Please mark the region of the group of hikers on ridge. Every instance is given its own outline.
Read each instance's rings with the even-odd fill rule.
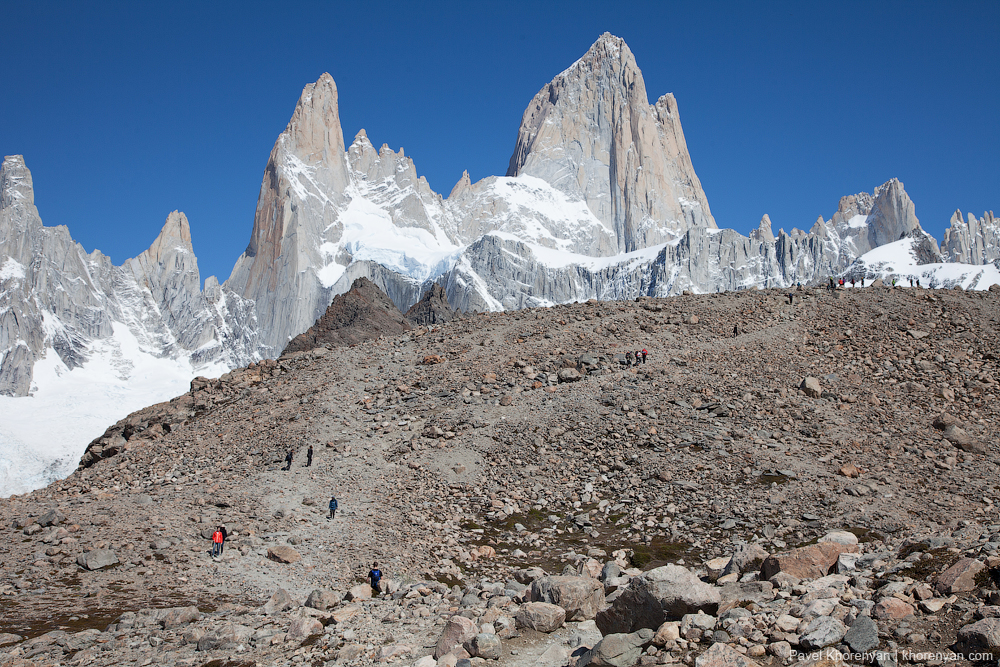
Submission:
[[[838,289],[844,289],[849,281],[851,288],[857,287],[857,283],[860,283],[860,287],[865,288],[865,278],[863,277],[857,280],[853,277],[846,279],[843,277],[836,279],[831,276],[828,278],[827,289],[832,291]],[[919,278],[915,279],[911,277],[908,279],[911,288],[915,287],[920,288],[921,286]],[[892,288],[896,288],[898,279],[894,276],[890,282]],[[871,285],[874,285],[877,279],[873,279]]]
[[[624,360],[621,362],[628,366],[637,366],[641,364],[645,364],[649,352],[645,349],[641,350],[637,350],[633,352],[628,352],[624,353]]]

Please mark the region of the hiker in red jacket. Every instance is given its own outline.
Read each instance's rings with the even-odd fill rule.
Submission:
[[[221,527],[217,527],[215,531],[212,535],[212,540],[213,544],[212,549],[212,558],[222,555],[222,547],[224,540],[224,536]]]

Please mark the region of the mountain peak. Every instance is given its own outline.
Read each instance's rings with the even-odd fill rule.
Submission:
[[[717,227],[690,159],[673,96],[662,96],[657,107],[650,106],[642,75],[629,48],[622,39],[605,32],[584,55],[538,92],[524,113],[506,176],[528,175],[543,179],[575,201],[583,201],[601,224],[613,235],[612,252],[630,251],[675,239],[691,227]]]
[[[31,174],[26,166],[22,155],[5,156],[0,171],[0,208],[5,208],[19,201],[33,206],[33,187]]]
[[[317,81],[304,87],[292,116],[282,136],[288,144],[287,149],[307,165],[326,164],[344,164],[343,154],[345,150],[343,134],[339,118],[339,100],[337,87],[333,79],[328,73],[324,73]]]

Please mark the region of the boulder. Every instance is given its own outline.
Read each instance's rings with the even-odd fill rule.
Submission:
[[[263,606],[264,613],[270,615],[295,607],[297,604],[290,594],[284,589],[278,588]]]
[[[856,535],[848,531],[831,531],[831,532],[818,539],[818,543],[822,543],[831,542],[844,545],[858,545],[858,539]]]
[[[322,634],[324,630],[323,624],[315,618],[311,617],[303,617],[292,620],[286,632],[289,639],[298,640],[302,640],[310,636],[315,635]]]
[[[436,645],[433,658],[439,659],[444,655],[474,638],[479,632],[475,623],[466,617],[457,615],[451,617],[446,624],[441,636]]]
[[[816,579],[829,574],[836,564],[840,554],[844,552],[854,553],[858,551],[858,546],[841,544],[834,542],[823,542],[768,556],[761,565],[760,576],[761,580],[768,580],[780,572],[790,575],[799,579]]]
[[[951,425],[944,429],[942,436],[953,445],[964,452],[976,454],[986,454],[986,448],[983,444],[971,436],[962,428],[956,425]]]
[[[714,615],[717,611],[721,600],[720,590],[714,586],[704,583],[695,574],[680,566],[672,564],[648,571],[639,577],[635,577],[610,606],[598,612],[595,620],[603,635],[634,632],[642,628],[657,629],[667,620],[678,620],[686,614],[701,610]]]
[[[652,641],[655,646],[662,647],[668,645],[680,638],[679,627],[679,622],[675,621],[669,621],[662,624],[657,630]]]
[[[915,611],[913,606],[895,597],[886,597],[876,603],[871,612],[872,617],[879,620],[885,620],[898,621],[912,615]]]
[[[861,615],[856,618],[843,638],[845,643],[850,647],[853,652],[860,653],[871,651],[879,645],[878,628],[875,622],[869,616]]]
[[[962,627],[958,633],[958,643],[968,651],[979,651],[996,653],[1000,652],[1000,618],[985,618],[972,624]]]
[[[491,660],[499,659],[502,651],[502,644],[500,639],[496,634],[490,633],[480,633],[464,644],[470,656]]]
[[[830,616],[820,616],[810,622],[800,637],[800,646],[812,650],[819,649],[836,644],[845,636],[847,629],[841,621]]]
[[[582,379],[583,375],[574,368],[563,368],[558,371],[557,375],[559,382],[574,382]]]
[[[364,600],[372,599],[372,590],[370,585],[366,583],[358,584],[350,588],[346,593],[345,597],[346,601]]]
[[[42,527],[46,527],[58,524],[65,520],[65,517],[56,509],[51,509],[36,519],[37,524]]]
[[[336,609],[331,615],[336,623],[341,623],[361,613],[363,609],[357,605],[349,605],[347,606],[342,606]]]
[[[201,619],[201,614],[199,610],[196,606],[190,606],[186,607],[179,607],[168,609],[160,619],[160,623],[164,630],[172,630],[176,628]]]
[[[597,579],[583,576],[547,576],[533,581],[531,588],[531,601],[555,604],[566,610],[566,621],[580,621],[592,619],[605,603],[604,587]]]
[[[115,552],[109,549],[95,549],[78,556],[77,563],[86,570],[95,570],[114,565],[120,562]]]
[[[695,667],[759,667],[758,663],[739,652],[725,643],[718,642],[714,644],[706,651],[699,656],[695,661]]]
[[[822,393],[821,385],[819,379],[811,376],[804,378],[800,384],[800,388],[809,396],[815,398],[819,398]]]
[[[644,646],[649,645],[652,641],[654,634],[652,630],[644,629],[638,632],[625,634],[617,633],[607,635],[590,650],[584,662],[595,667],[630,667],[636,663],[642,654]]]
[[[290,564],[295,563],[301,560],[301,555],[295,549],[290,546],[284,545],[276,545],[267,549],[267,558],[273,561],[284,564]]]
[[[735,582],[722,585],[720,592],[720,603],[718,609],[719,613],[726,611],[747,602],[766,603],[774,599],[776,594],[772,583],[768,581],[758,581],[754,582]]]
[[[941,594],[946,596],[957,593],[972,591],[976,589],[975,577],[986,567],[982,562],[971,558],[962,558],[940,574],[935,582],[935,587]]]
[[[311,608],[321,611],[325,611],[338,605],[342,600],[341,596],[337,593],[329,591],[316,589],[312,591],[305,602],[305,606]]]
[[[543,602],[531,602],[521,605],[515,617],[516,622],[519,627],[525,627],[546,633],[552,632],[562,626],[566,619],[566,612],[561,606]]]

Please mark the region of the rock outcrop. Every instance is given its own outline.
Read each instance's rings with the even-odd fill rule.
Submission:
[[[950,226],[945,232],[941,247],[942,253],[948,261],[969,264],[985,264],[997,261],[1000,257],[1000,223],[991,211],[984,213],[983,217],[977,219],[973,214],[969,212],[967,221],[963,222],[961,211],[956,210],[950,220]]]
[[[366,278],[358,278],[348,292],[336,297],[323,315],[305,332],[295,337],[284,350],[284,354],[328,346],[348,345],[383,335],[396,335],[410,329],[410,323],[387,296],[376,285]]]
[[[431,325],[445,323],[454,318],[455,314],[448,302],[444,288],[436,283],[424,293],[423,297],[406,312],[406,317],[411,323],[421,325]]]

